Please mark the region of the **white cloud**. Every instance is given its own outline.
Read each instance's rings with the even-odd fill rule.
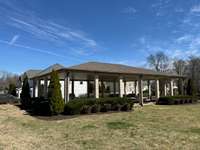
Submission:
[[[190,10],[192,13],[199,13],[200,11],[200,4],[198,5],[193,6]]]
[[[35,17],[29,20],[27,20],[26,16],[25,18],[9,17],[11,22],[8,24],[15,27],[28,33],[29,33],[39,39],[40,39],[57,42],[78,42],[84,46],[90,47],[94,47],[97,46],[97,42],[96,41],[92,39],[87,37],[84,32],[77,31],[75,30],[56,23],[51,21],[40,19],[42,18]]]
[[[57,53],[47,50],[36,48],[20,44],[15,44],[17,43],[10,44],[10,41],[0,40],[0,43],[16,47],[22,48],[30,51],[37,52],[44,54],[53,56],[62,58],[76,60],[74,59],[78,60],[75,58],[73,58],[69,56],[68,58],[67,56]]]
[[[64,49],[67,49],[66,54],[70,53],[69,50],[72,47],[77,47],[78,49],[82,49],[87,51],[91,51],[90,54],[95,51],[95,49],[102,47],[92,38],[86,33],[82,31],[68,26],[70,25],[66,25],[61,24],[54,20],[47,20],[40,17],[30,10],[24,10],[20,9],[17,4],[13,3],[10,3],[6,1],[2,1],[0,0],[0,4],[4,6],[5,7],[0,7],[0,21],[1,21],[7,25],[15,28],[26,33],[26,34],[31,35],[34,39],[39,40],[46,41],[44,42],[52,43],[52,45],[60,48],[64,46]],[[15,44],[15,43],[19,37],[20,36],[16,36],[12,38],[9,42],[11,44]],[[75,53],[75,49],[73,52]]]
[[[14,35],[9,43],[11,45],[12,45],[18,40],[19,36],[20,35]]]
[[[176,39],[176,42],[180,44],[184,42],[192,41],[191,40],[192,36],[190,35],[184,35]]]
[[[129,7],[123,9],[122,12],[123,13],[130,14],[134,14],[138,11],[133,7],[129,6]]]

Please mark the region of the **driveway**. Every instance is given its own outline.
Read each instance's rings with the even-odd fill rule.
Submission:
[[[0,94],[0,104],[12,103],[16,103],[20,100],[15,97],[11,95],[7,94]]]

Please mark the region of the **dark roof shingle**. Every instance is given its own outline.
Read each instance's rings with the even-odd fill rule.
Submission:
[[[51,73],[53,69],[54,70],[56,71],[64,68],[65,68],[65,67],[59,64],[56,64],[52,65],[38,73],[37,76],[43,76],[43,75]]]
[[[173,76],[172,74],[158,72],[153,70],[141,68],[135,67],[119,64],[104,63],[98,62],[90,62],[86,63],[74,66],[67,68],[68,69],[84,71],[101,72],[114,73],[131,74],[135,74],[150,75],[154,75],[169,76]],[[177,75],[173,75],[175,76]]]

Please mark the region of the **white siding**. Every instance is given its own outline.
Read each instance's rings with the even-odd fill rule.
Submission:
[[[82,81],[82,83],[81,85],[81,81],[74,81],[74,93],[76,97],[79,97],[87,94],[87,82],[86,81]]]
[[[61,87],[62,98],[64,99],[64,81],[60,81]]]

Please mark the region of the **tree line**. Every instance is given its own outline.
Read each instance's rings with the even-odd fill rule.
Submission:
[[[147,61],[150,67],[155,70],[159,72],[162,72],[175,73],[182,76],[186,76],[185,85],[184,87],[187,95],[200,95],[200,57],[195,56],[191,56],[186,59],[173,59],[168,56],[163,52],[157,52],[156,54],[152,54],[147,57]],[[182,85],[181,84],[181,80],[178,80],[177,83],[179,91],[178,91],[180,95],[181,93],[181,91],[180,90]],[[162,81],[160,82],[164,82],[166,81]]]
[[[15,74],[5,71],[0,71],[0,91],[4,91],[14,96],[16,96],[16,87],[18,83],[19,76]]]

